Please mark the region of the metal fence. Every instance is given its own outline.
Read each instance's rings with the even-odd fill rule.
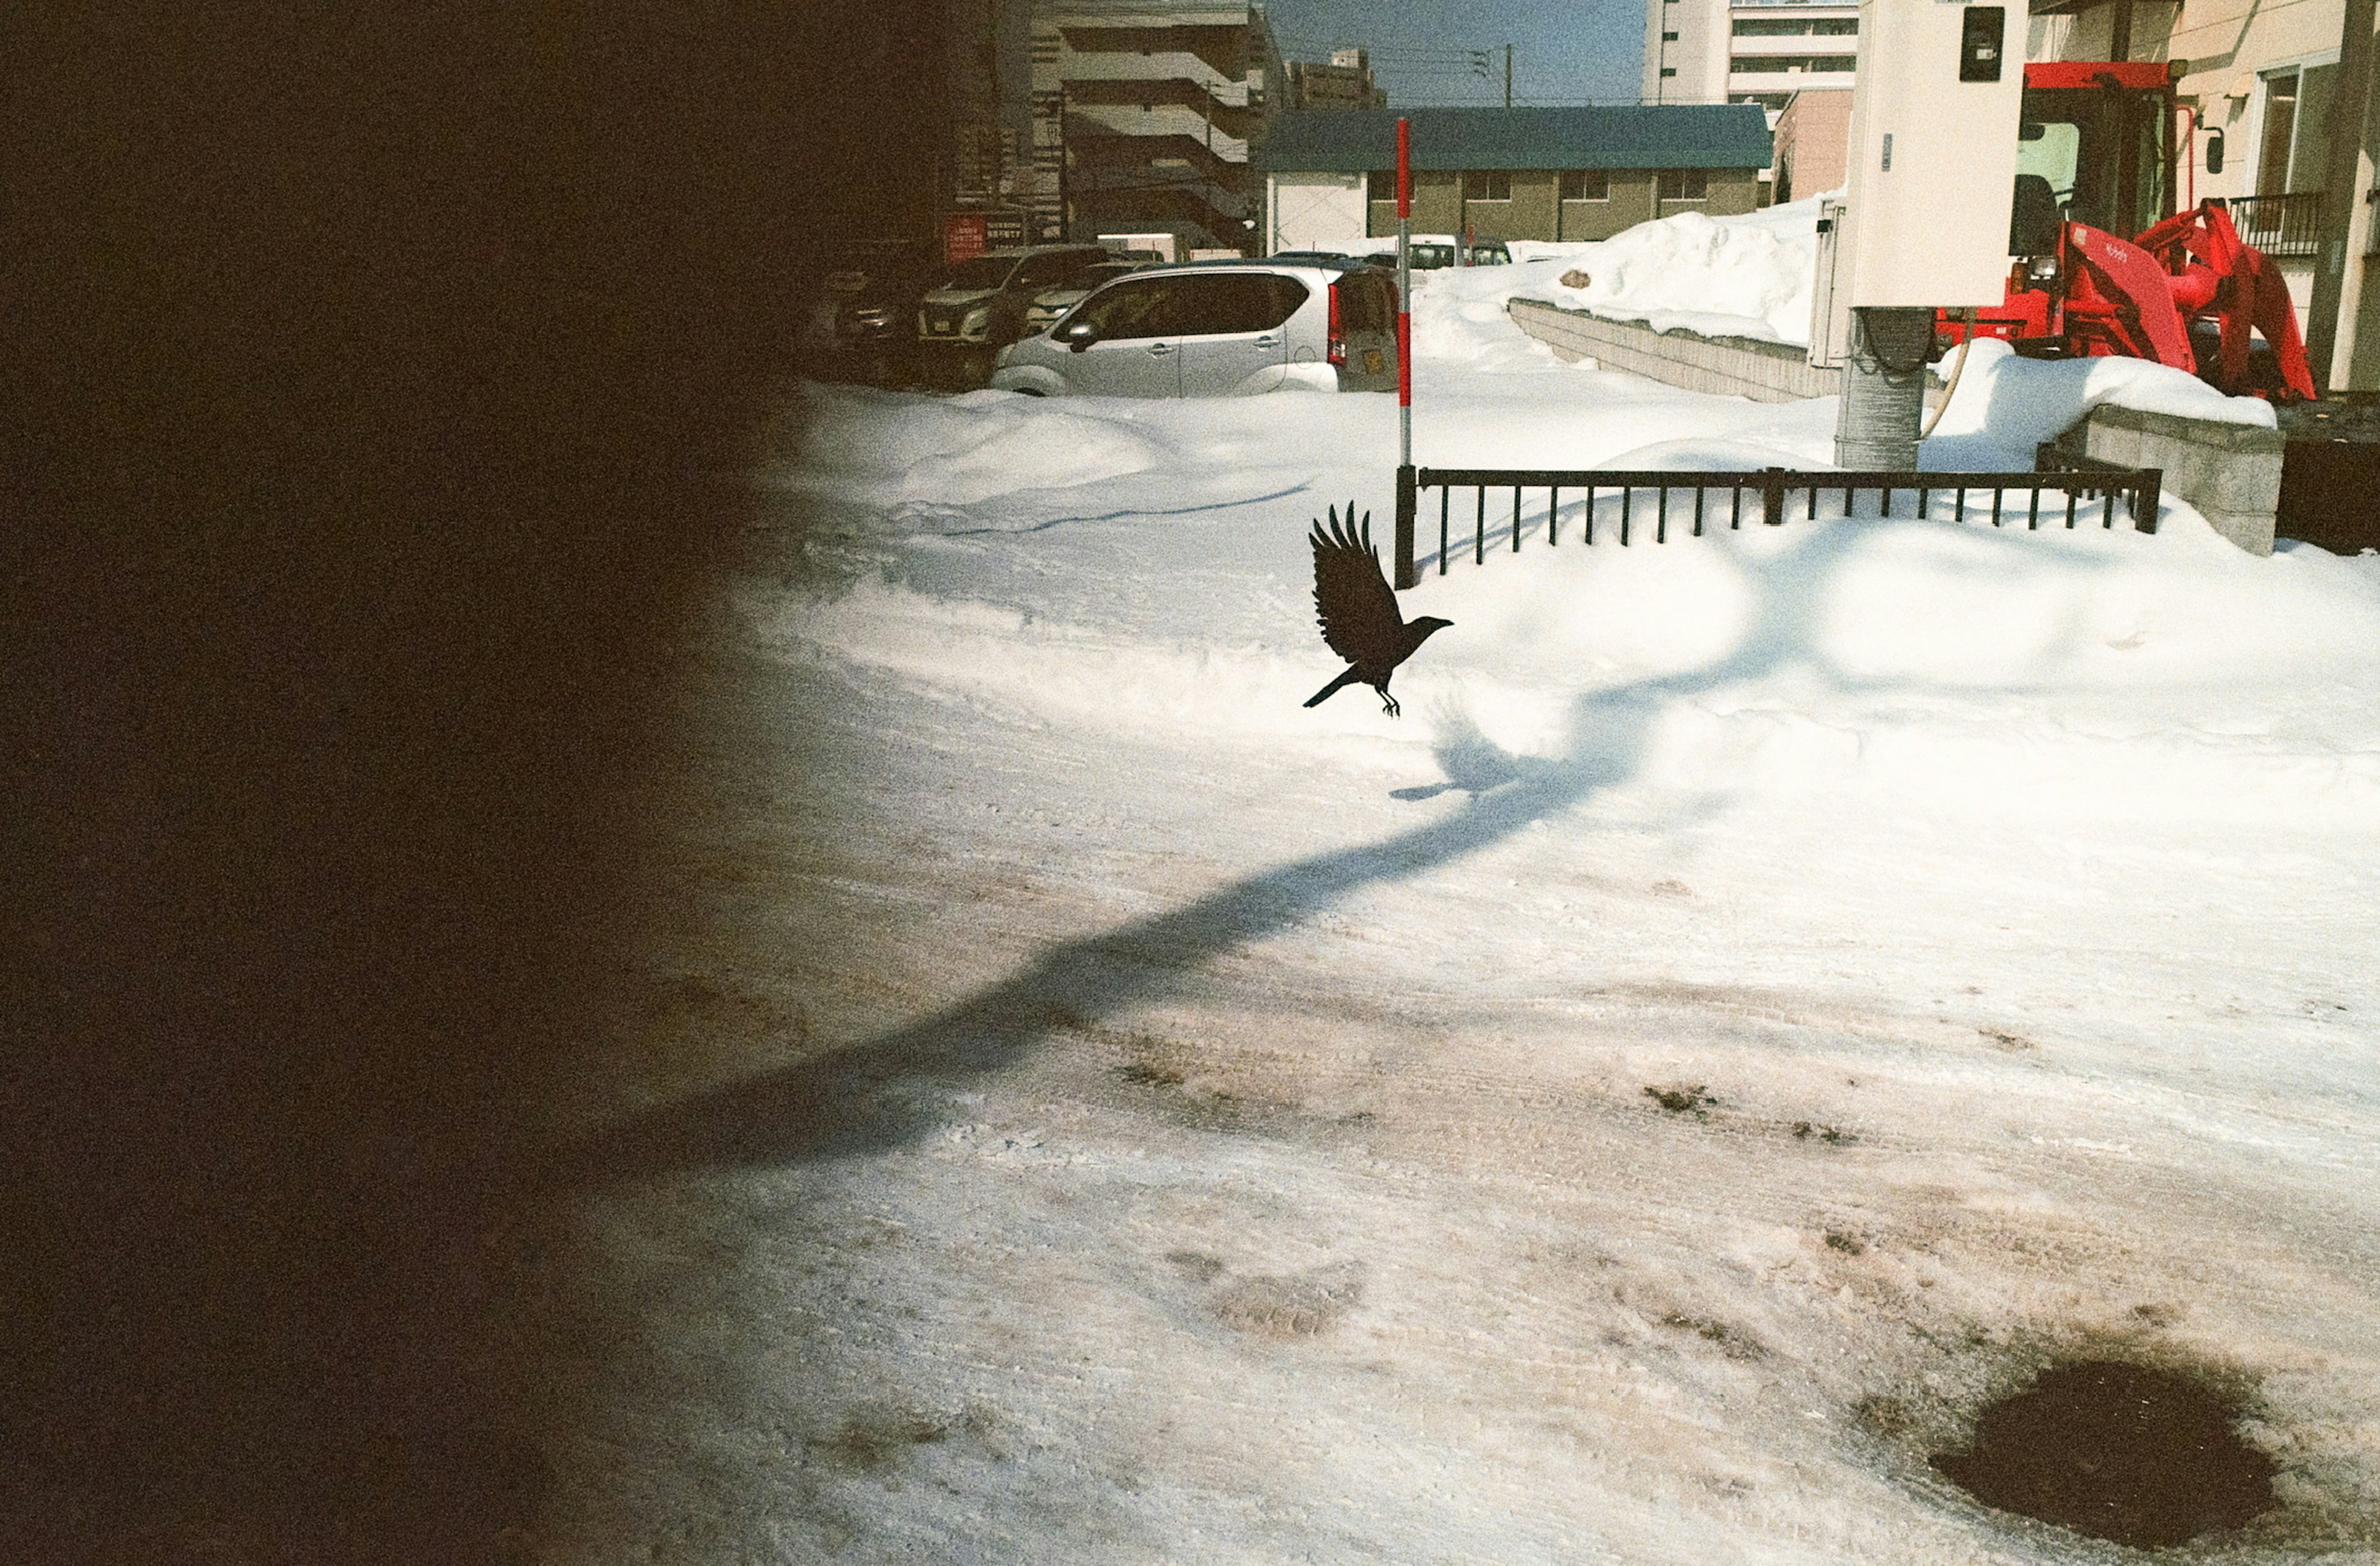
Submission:
[[[1420,468],[1400,488],[1395,581],[1401,589],[1416,585],[1421,491],[1437,490],[1438,573],[1444,576],[1459,541],[1458,521],[1468,521],[1473,561],[1484,564],[1491,538],[1518,553],[1525,533],[1541,522],[1546,544],[1559,546],[1566,518],[1582,545],[1597,544],[1598,531],[1624,547],[1645,538],[1663,544],[1676,529],[1694,537],[1717,530],[1861,515],[1858,496],[1875,495],[1875,516],[1891,516],[1896,496],[1913,496],[1912,519],[1989,521],[1992,526],[2114,528],[2120,495],[2126,517],[2139,532],[2155,531],[2163,471],[2125,468],[2046,445],[2036,454],[2043,472],[1864,472],[1764,469],[1713,471]],[[1472,491],[1469,518],[1460,518],[1454,507],[1455,491]],[[1530,503],[1533,491],[1546,492],[1542,510]],[[1488,502],[1491,492],[1500,497],[1491,525]]]

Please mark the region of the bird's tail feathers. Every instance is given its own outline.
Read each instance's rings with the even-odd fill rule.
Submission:
[[[1344,686],[1358,680],[1360,676],[1358,669],[1351,666],[1303,704],[1305,708],[1312,708],[1318,705]]]

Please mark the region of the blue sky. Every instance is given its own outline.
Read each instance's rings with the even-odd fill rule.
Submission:
[[[1514,91],[1516,103],[1574,103],[1590,100],[1635,102],[1639,91],[1645,0],[1270,0],[1266,8],[1286,58],[1326,59],[1331,46],[1369,48],[1376,75],[1393,106],[1438,103],[1501,103],[1503,46],[1514,44]],[[1465,56],[1473,49],[1490,53],[1488,75],[1472,74]]]

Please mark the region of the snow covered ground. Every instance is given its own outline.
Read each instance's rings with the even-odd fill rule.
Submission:
[[[2178,505],[2158,534],[1823,519],[1621,548],[1576,533],[1429,574],[1402,607],[1453,621],[1396,678],[1401,722],[1360,688],[1301,708],[1339,668],[1312,629],[1308,520],[1351,498],[1386,537],[1397,409],[1385,396],[1127,403],[807,389],[808,432],[762,474],[803,524],[797,552],[745,576],[718,635],[718,782],[685,818],[705,889],[653,968],[675,1000],[587,1092],[610,1184],[587,1241],[633,1288],[577,1306],[620,1344],[615,1436],[580,1454],[567,1504],[589,1555],[614,1560],[1075,1562],[2104,1562],[2129,1553],[1978,1507],[1925,1463],[2054,1354],[2092,1350],[2201,1369],[2246,1390],[2284,1507],[2188,1560],[2374,1561],[2380,1535],[2380,559],[2239,552]],[[1434,275],[1416,301],[1422,461],[1645,467],[1824,461],[1834,405],[1749,405],[1560,363],[1509,325],[1495,297],[1545,263]],[[2090,369],[1979,358],[1930,460],[1997,464],[2092,394]]]

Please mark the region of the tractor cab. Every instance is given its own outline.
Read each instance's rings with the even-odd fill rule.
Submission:
[[[2010,254],[2018,257],[2055,253],[2058,224],[2070,221],[2124,237],[2139,234],[2174,212],[2176,190],[2173,127],[2177,117],[2170,66],[2163,62],[2045,62],[2027,65],[2021,120],[2016,204],[2012,216]]]

